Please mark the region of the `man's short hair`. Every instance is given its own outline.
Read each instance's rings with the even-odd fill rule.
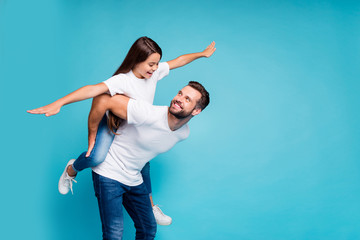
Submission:
[[[206,108],[210,101],[209,93],[208,92],[203,85],[198,82],[194,81],[190,81],[187,85],[195,89],[201,93],[201,97],[197,102],[197,107],[203,110]]]

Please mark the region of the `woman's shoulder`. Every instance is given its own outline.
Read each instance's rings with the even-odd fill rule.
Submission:
[[[114,77],[122,79],[125,78],[129,78],[130,76],[130,72],[126,73],[120,73],[116,75],[112,76]]]

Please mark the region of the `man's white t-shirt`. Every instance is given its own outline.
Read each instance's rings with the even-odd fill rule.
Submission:
[[[157,82],[161,79],[169,74],[169,66],[167,62],[160,62],[158,68],[149,79],[140,79],[136,77],[132,71],[125,73],[118,74],[103,82],[107,85],[110,95],[113,96],[116,94],[123,94],[131,98],[136,99],[140,99],[145,101],[149,103],[153,103]]]
[[[146,163],[159,154],[167,151],[173,147],[176,143],[187,138],[189,134],[189,126],[186,124],[176,131],[172,131],[169,127],[168,122],[168,107],[164,106],[154,106],[144,101],[138,100],[130,99],[127,110],[128,123],[118,129],[116,135],[107,155],[105,161],[92,169],[98,174],[117,181],[129,186],[136,186],[142,183],[143,180],[140,172]]]

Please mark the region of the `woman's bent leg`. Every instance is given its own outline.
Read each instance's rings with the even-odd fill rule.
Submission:
[[[151,197],[152,191],[150,175],[150,162],[147,162],[143,168],[141,172],[143,179],[143,181],[146,187],[147,191]]]
[[[150,174],[150,162],[148,162],[143,168],[141,172],[143,178],[144,184],[146,187],[147,191],[149,195],[149,198],[153,207],[153,211],[157,224],[162,225],[170,225],[172,222],[172,218],[169,216],[163,213],[159,206],[153,204],[152,193],[151,181]]]
[[[77,172],[81,171],[87,168],[94,167],[98,165],[104,161],[114,138],[114,134],[110,131],[109,130],[107,126],[107,117],[105,114],[99,125],[97,133],[94,147],[89,157],[85,157],[86,153],[87,152],[84,152],[77,158],[73,164],[73,169]]]
[[[123,214],[122,210],[123,194],[129,190],[126,186],[116,181],[97,174],[98,173],[92,172],[93,182],[95,192],[95,196],[97,197],[100,214],[101,221],[102,225],[103,239],[106,240],[121,240],[123,233]]]

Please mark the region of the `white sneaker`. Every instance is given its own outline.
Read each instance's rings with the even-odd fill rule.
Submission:
[[[64,195],[67,194],[70,189],[73,195],[72,183],[73,184],[72,182],[76,182],[75,177],[72,177],[68,175],[67,170],[68,166],[73,164],[75,160],[76,159],[71,159],[67,164],[64,171],[61,176],[58,185],[58,189],[60,193]]]
[[[172,222],[172,218],[164,214],[161,210],[157,205],[154,205],[153,207],[153,211],[157,224],[162,225],[170,225]]]

